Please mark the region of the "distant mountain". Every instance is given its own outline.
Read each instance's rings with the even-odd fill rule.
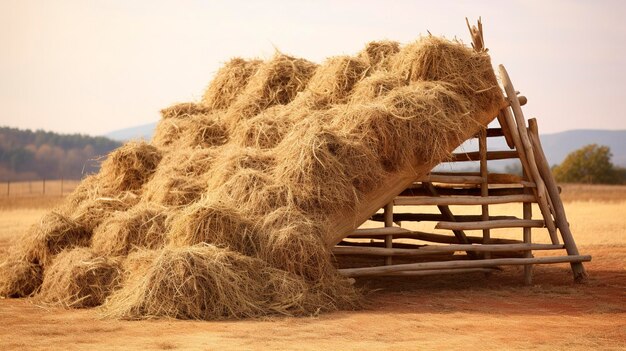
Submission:
[[[151,139],[157,124],[157,122],[147,124],[113,131],[108,133],[104,136],[117,141],[124,141],[140,139],[149,140]]]
[[[604,130],[582,129],[580,130],[573,130],[550,134],[542,134],[541,139],[543,147],[550,165],[558,164],[562,162],[569,153],[586,145],[594,143],[609,146],[613,154],[612,162],[615,164],[626,168],[626,130]],[[119,130],[106,134],[106,137],[120,141],[124,141],[132,139],[141,139],[150,140],[153,135],[157,122],[148,124]],[[503,150],[508,148],[503,138],[493,138],[489,140],[489,148],[495,150]],[[470,143],[465,143],[460,149],[468,151],[477,149],[477,146]],[[502,168],[507,165],[506,161],[494,162],[494,169]]]

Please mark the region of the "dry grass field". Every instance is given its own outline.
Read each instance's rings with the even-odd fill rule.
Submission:
[[[593,255],[593,261],[585,265],[591,278],[584,284],[573,284],[568,265],[536,266],[533,286],[524,286],[522,268],[507,267],[501,272],[488,277],[481,274],[458,276],[371,279],[358,281],[367,291],[367,306],[364,310],[336,312],[305,318],[273,318],[252,320],[209,322],[166,320],[142,321],[125,321],[102,319],[96,310],[68,310],[37,306],[27,299],[0,299],[0,349],[25,349],[34,350],[57,349],[149,350],[194,349],[293,349],[386,350],[409,349],[462,350],[473,349],[543,350],[626,350],[626,186],[593,186],[565,185],[562,193],[571,226],[581,253]],[[0,255],[27,227],[60,202],[62,196],[0,196]],[[521,205],[494,206],[494,212],[521,214]],[[499,236],[521,237],[521,233],[498,233]],[[469,213],[467,208],[452,208],[459,213]],[[537,236],[536,241],[546,241],[545,237]]]

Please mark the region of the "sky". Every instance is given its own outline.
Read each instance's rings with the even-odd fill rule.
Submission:
[[[319,62],[330,56],[357,53],[369,41],[387,39],[409,43],[428,33],[471,42],[464,17],[474,20],[482,16],[486,43],[495,65],[504,63],[515,86],[529,101],[525,109],[526,118],[537,117],[542,134],[574,129],[626,129],[626,23],[626,1],[401,1],[286,1],[165,1],[85,0],[67,1],[0,0],[0,126],[50,130],[58,132],[100,135],[114,130],[153,122],[159,119],[159,110],[174,103],[198,100],[218,68],[233,56],[269,58],[277,49],[284,53]]]

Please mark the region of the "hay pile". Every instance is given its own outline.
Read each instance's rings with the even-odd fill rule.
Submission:
[[[488,56],[451,41],[429,36],[402,48],[395,42],[371,42],[358,56],[333,57],[320,65],[278,53],[268,61],[233,59],[219,71],[200,102],[179,104],[166,108],[152,142],[131,142],[109,155],[98,174],[87,177],[59,209],[43,217],[0,263],[0,295],[15,297],[34,295],[39,302],[74,307],[99,306],[107,316],[133,319],[159,317],[206,319],[253,317],[271,314],[302,315],[359,306],[359,292],[333,268],[331,257],[332,218],[353,213],[360,202],[388,176],[416,165],[438,163],[467,137],[467,131],[478,123],[475,117],[500,106],[502,99]]]

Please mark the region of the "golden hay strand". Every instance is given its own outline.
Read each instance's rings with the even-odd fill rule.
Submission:
[[[76,308],[93,307],[102,304],[104,300],[119,283],[120,268],[118,260],[96,256],[88,248],[77,248],[72,250],[64,251],[57,256],[49,268],[45,270],[41,291],[37,296],[37,300],[46,304]]]
[[[163,247],[165,243],[165,239],[168,229],[165,223],[169,212],[165,207],[156,204],[142,203],[124,212],[117,212],[102,223],[94,230],[92,241],[92,247],[94,252],[100,255],[107,256],[126,256],[130,252],[142,248],[151,249],[155,249]]]
[[[246,215],[240,212],[237,207],[215,198],[210,194],[181,210],[178,214],[168,221],[171,229],[168,235],[168,241],[171,246],[182,247],[203,243],[209,243],[221,247],[227,247],[244,254],[251,255],[258,251],[258,245],[256,241],[256,235],[252,221],[248,220]]]
[[[134,266],[146,268],[128,272],[125,284],[108,299],[104,307],[105,315],[131,319],[143,318],[168,317],[183,319],[200,319],[205,320],[261,316],[271,314],[291,314],[299,311],[306,294],[306,285],[300,280],[288,273],[267,267],[263,261],[242,255],[232,251],[205,244],[201,244],[182,248],[170,248],[152,253],[152,258],[139,257],[143,262]],[[153,262],[146,267],[145,263],[149,261]]]
[[[144,183],[152,176],[162,157],[161,153],[156,147],[143,142],[129,142],[112,152],[103,163],[98,176],[100,182],[111,188],[119,192],[133,190],[139,190]]]
[[[30,262],[22,257],[18,257],[14,255],[9,255],[4,261],[0,263],[0,297],[26,297],[36,292],[42,282],[43,271],[41,265]]]
[[[175,143],[176,147],[205,148],[216,147],[225,144],[228,140],[228,131],[225,124],[221,119],[221,115],[217,113],[209,115],[194,115],[189,117],[186,129],[179,138],[180,143]]]
[[[368,43],[364,49],[359,54],[360,57],[368,61],[368,64],[377,70],[383,70],[388,68],[390,62],[396,53],[397,54],[400,50],[400,45],[397,41],[375,41]]]
[[[201,103],[212,110],[227,109],[230,105],[245,88],[249,79],[258,69],[262,62],[261,60],[246,60],[239,58],[233,58],[218,70],[214,78],[206,90],[202,99]]]
[[[388,72],[377,72],[358,82],[355,86],[350,98],[349,104],[365,104],[370,103],[374,100],[389,93],[391,91],[399,87],[406,85],[406,81],[401,76]]]
[[[294,116],[290,115],[288,110],[286,110],[284,105],[276,105],[265,110],[256,116],[241,122],[237,129],[232,137],[235,143],[243,147],[252,147],[260,149],[269,149],[275,147],[289,131],[293,126],[293,120]]]
[[[239,122],[244,119],[247,119],[274,105],[283,105],[292,101],[298,92],[303,90],[316,69],[317,65],[306,60],[292,57],[277,52],[272,59],[263,63],[256,72],[250,79],[245,89],[232,104],[228,110],[225,118],[232,131],[236,129]]]
[[[88,231],[91,232],[106,219],[118,211],[125,211],[137,204],[140,198],[135,193],[129,192],[123,192],[115,197],[101,197],[85,200],[71,212],[70,217],[82,226]],[[67,209],[64,211],[67,212],[71,210]]]
[[[190,102],[184,103],[178,103],[164,109],[160,111],[163,119],[176,118],[184,118],[199,114],[207,114],[211,112],[211,108],[203,105]]]

